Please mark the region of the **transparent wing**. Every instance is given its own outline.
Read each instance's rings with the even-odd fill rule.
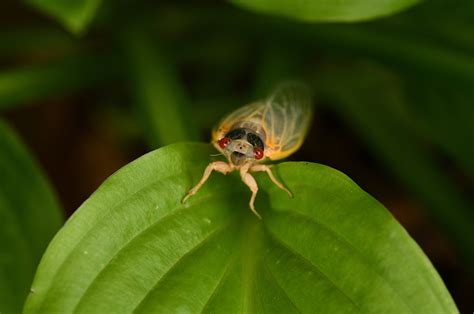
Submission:
[[[236,110],[224,118],[219,124],[217,128],[213,130],[213,141],[217,141],[226,135],[230,130],[237,128],[246,128],[250,129],[254,131],[264,140],[266,135],[265,136],[264,126],[262,125],[263,119],[262,119],[266,106],[264,102],[256,102],[242,107]]]
[[[264,126],[266,134],[265,142],[266,146],[266,156],[272,160],[276,160],[284,158],[292,154],[301,146],[308,131],[312,117],[311,94],[306,86],[297,82],[289,82],[280,85],[265,101],[265,108],[262,114],[262,125]]]
[[[213,130],[213,140],[214,142],[222,138],[231,130],[237,128],[247,128],[252,130],[261,137],[265,144],[265,156],[272,160],[276,160],[284,158],[290,155],[300,147],[305,137],[312,119],[311,96],[309,91],[305,85],[295,82],[289,82],[279,85],[277,88],[267,99],[244,106],[233,112],[222,120],[216,129]]]

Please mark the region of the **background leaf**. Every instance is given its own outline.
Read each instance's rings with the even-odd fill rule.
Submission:
[[[244,8],[259,12],[292,18],[305,21],[355,21],[364,20],[395,13],[400,11],[419,2],[419,0],[390,0],[386,1],[370,0],[329,1],[323,0],[316,0],[312,1],[298,0],[294,1],[286,0],[231,0],[231,2]]]
[[[418,313],[456,313],[456,308],[437,273],[419,248],[383,206],[363,191],[346,176],[326,166],[304,162],[279,164],[274,171],[295,194],[293,200],[272,184],[265,175],[256,175],[261,188],[256,205],[264,220],[258,220],[248,209],[249,194],[236,173],[227,177],[214,174],[200,192],[183,205],[179,202],[187,190],[198,180],[213,151],[208,144],[176,144],[151,152],[128,165],[109,178],[78,210],[53,240],[40,265],[24,313],[55,312],[99,313],[158,312],[313,312],[351,312],[396,313],[414,311]]]
[[[474,94],[472,90],[464,90],[436,82],[411,81],[407,78],[408,92],[411,100],[407,109],[413,117],[413,123],[416,123],[418,129],[424,132],[425,137],[431,139],[438,145],[465,171],[466,175],[470,176],[471,181],[474,182],[474,145],[474,132],[471,131],[474,124]]]
[[[0,257],[0,309],[2,313],[20,313],[32,281],[38,263],[48,243],[61,224],[61,210],[48,184],[34,162],[30,158],[28,153],[14,133],[4,122],[0,120]]]
[[[24,0],[25,2],[43,12],[59,20],[67,29],[76,34],[81,33],[85,30],[95,15],[102,1],[100,0],[70,0],[66,1],[58,0]]]
[[[94,86],[95,84],[109,80],[117,75],[117,70],[114,66],[116,60],[112,57],[103,57],[84,54],[86,55],[79,55],[69,58],[44,64],[26,66],[22,68],[12,70],[0,71],[0,109],[24,104],[28,102],[37,101],[55,95],[63,95],[84,88]]]
[[[331,66],[321,70],[319,77],[315,85],[321,98],[330,101],[331,107],[353,127],[367,143],[370,148],[388,170],[430,206],[430,214],[442,225],[469,260],[474,261],[474,231],[471,226],[474,219],[469,198],[462,193],[443,171],[443,167],[410,124],[409,117],[404,116],[414,107],[407,105],[401,89],[394,81],[395,77],[375,66],[359,64],[342,68]],[[426,109],[425,114],[428,115],[436,109]],[[437,125],[442,130],[444,125]],[[448,124],[450,119],[445,119]]]
[[[144,136],[148,139],[150,146],[154,148],[180,141],[193,140],[198,139],[198,134],[193,126],[192,109],[188,104],[183,87],[180,83],[173,59],[167,55],[156,39],[147,34],[144,27],[137,26],[128,28],[124,35],[124,44],[131,75],[130,85],[134,88],[136,110],[140,119],[143,123]]]

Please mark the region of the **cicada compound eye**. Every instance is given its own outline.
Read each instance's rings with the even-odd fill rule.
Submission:
[[[259,160],[263,158],[264,156],[264,152],[261,148],[257,147],[255,148],[254,149],[254,156],[256,160]]]
[[[218,141],[218,145],[223,149],[229,145],[231,141],[231,139],[227,137],[225,137],[219,140]]]

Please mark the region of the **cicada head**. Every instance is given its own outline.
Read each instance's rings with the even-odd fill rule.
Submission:
[[[236,128],[227,133],[226,135],[217,141],[217,146],[229,160],[229,161],[238,166],[248,162],[252,162],[261,161],[264,157],[264,145],[261,138],[249,129],[243,128]]]

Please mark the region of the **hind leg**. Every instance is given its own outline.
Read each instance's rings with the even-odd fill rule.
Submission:
[[[258,191],[258,187],[257,183],[252,175],[245,170],[247,169],[241,169],[241,178],[244,183],[248,186],[252,193],[251,200],[250,198],[249,206],[253,213],[260,219],[263,219],[260,215],[256,210],[254,206],[255,199]]]

